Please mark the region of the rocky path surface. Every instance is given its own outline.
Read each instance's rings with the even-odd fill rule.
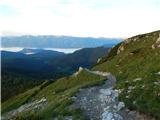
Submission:
[[[84,113],[86,115],[92,120],[135,120],[135,118],[123,109],[125,106],[126,105],[122,102],[118,101],[118,96],[119,92],[118,90],[114,90],[113,88],[116,83],[116,79],[112,74],[104,72],[96,71],[92,71],[86,70],[94,74],[99,75],[106,77],[107,77],[107,79],[104,85],[100,86],[97,86],[89,88],[81,89],[79,93],[77,95],[74,102],[73,106],[81,109]]]

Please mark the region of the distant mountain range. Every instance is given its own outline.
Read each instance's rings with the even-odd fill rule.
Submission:
[[[122,39],[120,38],[100,38],[84,37],[80,37],[62,36],[50,36],[52,35],[36,36],[27,35],[23,36],[10,36],[2,37],[1,40],[1,46],[4,47],[28,47],[33,48],[31,47],[38,48],[85,48],[96,47],[105,45],[107,47],[111,47],[116,44],[122,41]]]

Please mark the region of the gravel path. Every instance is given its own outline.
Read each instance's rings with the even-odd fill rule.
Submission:
[[[125,106],[123,102],[118,101],[118,90],[114,90],[113,88],[116,82],[116,78],[109,73],[108,73],[96,71],[88,71],[94,74],[105,76],[109,79],[107,80],[106,80],[105,84],[101,86],[97,86],[89,88],[81,89],[79,93],[78,92],[77,97],[74,97],[75,101],[73,105],[73,106],[77,108],[81,108],[85,115],[86,115],[92,120],[134,120],[134,118],[123,109]]]

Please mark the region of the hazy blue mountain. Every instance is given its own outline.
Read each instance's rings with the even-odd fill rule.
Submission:
[[[14,36],[2,37],[1,42],[2,47],[26,47],[43,48],[77,48],[86,48],[102,46],[105,44],[105,45],[109,45],[106,47],[111,47],[116,44],[122,41],[122,39],[118,38],[100,38],[84,37],[80,37],[62,36],[53,36],[49,35],[41,36],[35,36],[27,35],[25,36]]]
[[[27,55],[24,54],[19,52],[13,52],[5,51],[1,51],[1,57],[2,61],[4,58],[6,60],[20,58],[28,58]]]

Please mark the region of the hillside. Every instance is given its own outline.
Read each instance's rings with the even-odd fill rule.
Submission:
[[[1,91],[1,101],[3,102],[11,97],[23,92],[24,92],[29,89],[30,89],[37,85],[42,83],[44,81],[42,80],[36,80],[30,77],[24,76],[19,74],[15,74],[10,72],[4,71],[2,71],[1,74],[2,75],[1,78],[1,86],[2,84]]]
[[[103,120],[142,120],[142,115],[144,120],[154,120],[154,118],[158,120],[160,119],[160,78],[160,31],[156,31],[154,32],[145,34],[126,39],[125,41],[112,48],[107,56],[101,58],[95,66],[91,70],[85,69],[80,68],[76,73],[70,76],[59,79],[54,82],[46,82],[38,86],[8,100],[2,103],[2,115],[4,119],[9,119],[13,118],[20,119],[38,119],[47,120],[51,119],[56,120],[86,120],[91,119],[96,120],[95,118],[97,117]],[[136,116],[138,111],[138,117]]]
[[[76,69],[77,71],[80,66],[82,67],[89,68],[91,68],[95,63],[96,65],[97,60],[101,57],[107,55],[105,54],[109,54],[108,53],[109,48],[101,47],[98,47],[94,48],[85,48],[75,51],[74,53],[68,54],[62,57],[60,57],[56,59],[52,59],[48,62],[51,64],[55,66],[58,65],[58,70],[63,70],[63,71],[65,70],[70,71],[71,74],[75,72]]]
[[[63,116],[67,116],[71,115],[76,119],[86,119],[78,108],[76,109],[68,110],[66,107],[73,103],[72,96],[74,96],[77,91],[81,88],[87,87],[95,85],[102,84],[105,78],[97,75],[95,75],[85,70],[81,69],[79,69],[78,75],[74,75],[67,77],[62,78],[54,82],[46,82],[41,85],[29,90],[28,91],[10,99],[6,101],[2,104],[2,114],[3,114],[5,119],[11,119],[12,117],[15,119],[44,119],[51,119],[57,117],[59,118],[57,119],[63,119]],[[25,105],[20,111],[22,110],[22,112],[18,114],[15,114],[14,111],[4,114],[6,112],[22,106],[23,105]],[[38,108],[34,108],[35,106],[35,101],[38,106]],[[30,109],[25,109],[26,107]],[[32,106],[34,107],[32,109],[31,105]]]
[[[116,88],[120,90],[121,92],[119,99],[125,102],[125,103],[129,109],[133,110],[137,110],[139,111],[155,117],[158,119],[160,119],[160,86],[160,31],[156,31],[156,32],[149,33],[141,35],[137,35],[137,36],[127,39],[123,42],[117,45],[116,47],[112,48],[107,57],[102,58],[101,61],[92,69],[95,70],[108,71],[115,75],[118,81]]]

